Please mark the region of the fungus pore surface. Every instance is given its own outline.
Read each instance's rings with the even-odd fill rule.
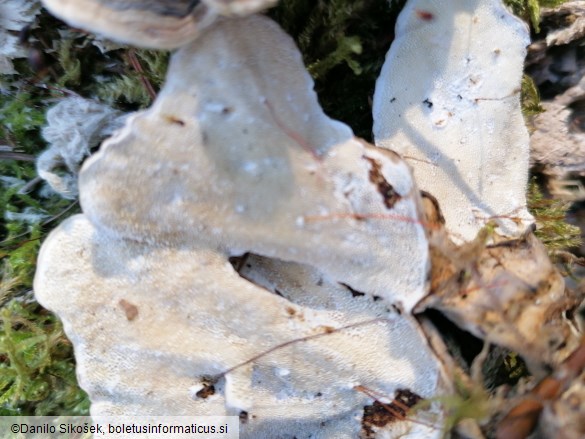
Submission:
[[[396,35],[377,83],[373,102],[374,136],[377,145],[397,151],[412,165],[418,185],[435,196],[442,208],[448,229],[456,241],[469,241],[491,219],[497,220],[500,234],[517,237],[533,219],[526,210],[525,193],[528,169],[529,142],[520,107],[520,84],[524,59],[529,39],[527,26],[507,11],[500,0],[456,0],[448,2],[432,0],[410,0],[401,12],[396,28]]]
[[[223,21],[173,56],[165,86],[150,109],[130,117],[125,127],[104,143],[100,151],[87,161],[80,175],[80,201],[86,215],[95,224],[122,237],[147,241],[181,242],[187,238],[207,243],[233,256],[247,252],[315,266],[341,282],[402,305],[407,312],[425,293],[428,268],[428,246],[420,216],[420,198],[408,167],[395,153],[375,148],[355,139],[347,126],[328,118],[320,107],[300,55],[292,40],[270,20],[257,17]]]

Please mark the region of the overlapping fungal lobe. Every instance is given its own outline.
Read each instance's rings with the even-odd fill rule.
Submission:
[[[168,0],[164,1],[150,0],[42,0],[45,7],[53,14],[73,26],[103,35],[113,40],[142,47],[161,49],[172,49],[182,46],[195,38],[216,19],[217,13],[209,9],[203,2],[190,0]]]
[[[394,153],[375,148],[355,139],[349,127],[328,118],[323,112],[312,89],[313,83],[302,63],[301,56],[291,39],[266,17],[224,20],[173,56],[165,86],[151,108],[132,117],[118,134],[104,143],[99,153],[87,161],[80,175],[80,199],[85,214],[96,225],[124,238],[173,242],[195,239],[235,256],[247,252],[316,266],[335,279],[410,310],[425,295],[428,267],[428,246],[420,216],[420,198],[407,164]]]
[[[397,151],[412,165],[418,185],[437,198],[445,216],[447,228],[458,241],[473,239],[489,218],[497,218],[501,233],[510,236],[520,235],[532,220],[526,209],[525,192],[528,168],[528,136],[520,109],[520,85],[525,48],[530,41],[527,26],[504,9],[500,0],[455,0],[448,2],[428,0],[410,0],[401,12],[396,28],[396,38],[391,47],[376,86],[373,105],[375,144]]]
[[[45,242],[40,255],[35,282],[36,297],[42,305],[58,313],[75,347],[79,383],[90,394],[92,416],[125,415],[240,415],[246,419],[241,426],[242,438],[359,438],[374,399],[357,389],[361,386],[391,399],[400,392],[428,398],[447,390],[439,365],[413,318],[372,297],[333,281],[314,268],[250,255],[242,266],[242,277],[226,260],[225,255],[192,242],[177,246],[149,244],[108,235],[92,225],[84,215],[73,216],[58,227]],[[436,407],[415,414],[387,413],[384,425],[369,425],[369,437],[440,437],[441,414]],[[410,415],[428,425],[411,422]]]
[[[240,16],[248,15],[276,4],[276,0],[128,0],[43,0],[45,7],[55,15],[70,24],[105,36],[113,40],[137,46],[158,49],[174,49],[184,45],[196,38],[221,15]]]
[[[262,10],[275,5],[279,0],[202,0],[211,8],[218,11],[221,15],[230,16],[245,16]]]

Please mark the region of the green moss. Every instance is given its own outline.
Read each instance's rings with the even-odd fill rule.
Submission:
[[[3,92],[0,96],[0,143],[11,148],[0,162],[0,280],[0,414],[74,414],[87,413],[87,398],[76,383],[72,350],[57,319],[30,299],[37,256],[41,241],[54,224],[54,220],[70,206],[71,202],[56,196],[43,195],[43,184],[36,183],[37,173],[32,159],[47,146],[41,136],[41,129],[46,124],[45,113],[55,93],[62,95],[58,81],[63,78],[62,84],[78,84],[81,77],[72,71],[77,69],[70,45],[65,44],[58,52],[69,64],[66,69],[52,68],[56,73],[54,80],[42,84],[26,63],[15,63],[21,75],[3,78]],[[19,153],[18,159],[9,159],[12,153]]]
[[[0,402],[5,412],[26,415],[78,415],[87,414],[89,406],[87,396],[78,388],[75,377],[75,369],[71,360],[72,356],[71,344],[64,335],[60,322],[51,314],[41,308],[36,304],[13,300],[0,309]]]
[[[362,73],[362,69],[358,61],[354,60],[352,55],[358,55],[362,53],[362,46],[359,38],[354,36],[355,37],[344,37],[339,40],[336,48],[324,58],[316,61],[306,68],[314,79],[318,79],[326,76],[329,71],[336,66],[345,62],[355,75],[358,75]]]
[[[325,112],[332,117],[349,124],[357,135],[367,140],[371,140],[372,119],[370,102],[373,95],[376,80],[393,37],[396,18],[403,2],[392,2],[392,6],[385,0],[331,0],[327,1],[297,0],[283,0],[270,14],[296,41],[303,55],[304,61],[315,80],[315,88]]]
[[[104,102],[114,106],[119,105],[130,104],[142,108],[146,108],[152,102],[153,98],[151,91],[157,92],[163,84],[169,60],[169,53],[165,52],[148,50],[138,50],[131,49],[123,51],[122,56],[125,60],[124,65],[124,72],[101,84],[96,91],[97,96]]]
[[[537,33],[540,32],[540,11],[541,7],[552,8],[557,7],[568,0],[504,0],[505,4],[518,16],[531,23],[534,29]]]
[[[581,232],[579,228],[566,222],[566,215],[571,203],[566,201],[546,198],[541,191],[535,179],[529,183],[528,196],[528,207],[530,212],[535,218],[537,226],[536,235],[544,244],[550,252],[564,250],[581,245]]]
[[[57,52],[59,64],[63,70],[63,73],[57,81],[57,85],[61,87],[68,86],[79,86],[81,83],[81,62],[77,53],[75,53],[80,51],[74,48],[74,39],[65,39],[57,41],[58,48]]]
[[[521,87],[521,105],[523,114],[527,120],[532,116],[539,114],[545,111],[543,107],[540,104],[540,95],[536,85],[530,76],[524,74],[522,78]]]
[[[454,378],[455,391],[452,395],[444,396],[440,396],[423,400],[413,408],[414,412],[428,409],[433,404],[438,403],[446,415],[443,421],[443,431],[444,437],[449,437],[449,434],[457,424],[466,419],[473,419],[479,421],[485,420],[492,412],[492,405],[489,394],[484,388],[482,384],[470,381],[467,377],[460,376],[457,371]]]
[[[515,382],[521,378],[529,375],[529,373],[526,364],[518,354],[513,352],[509,352],[506,356],[504,360],[504,365],[507,373],[507,377],[509,381],[513,381]]]
[[[22,152],[30,153],[38,150],[40,140],[39,131],[45,122],[45,108],[38,96],[34,96],[32,91],[15,89],[9,89],[0,96],[0,136],[5,144],[14,145],[16,149]]]

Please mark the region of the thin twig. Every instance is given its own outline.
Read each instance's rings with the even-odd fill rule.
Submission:
[[[153,101],[156,97],[156,92],[154,88],[148,79],[140,62],[138,59],[134,50],[130,49],[128,52],[128,56],[131,63],[134,69],[138,72],[140,79],[147,91]]]
[[[327,328],[324,332],[295,339],[282,343],[254,356],[249,359],[230,368],[214,376],[212,380],[217,380],[239,368],[249,364],[271,353],[296,343],[309,341],[318,338],[345,330],[380,322],[387,322],[390,320],[386,316],[359,322],[336,328]]]

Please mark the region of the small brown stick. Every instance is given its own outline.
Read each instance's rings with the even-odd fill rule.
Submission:
[[[142,66],[137,57],[134,49],[129,49],[128,53],[128,57],[134,69],[138,72],[140,79],[147,91],[153,101],[156,97],[156,92],[147,77]]]
[[[256,355],[251,358],[228,369],[212,377],[212,381],[215,381],[230,373],[259,359],[271,353],[296,343],[309,341],[318,338],[334,333],[349,329],[381,322],[388,322],[389,320],[383,317],[373,319],[359,322],[336,328],[327,327],[324,332],[299,338],[293,339],[275,346],[263,352]]]
[[[0,160],[12,160],[21,161],[34,162],[36,158],[32,155],[24,153],[16,152],[9,150],[0,149]],[[2,148],[1,145],[0,148]]]
[[[307,142],[301,135],[284,124],[277,116],[275,111],[273,107],[268,100],[264,100],[264,103],[269,110],[272,117],[275,121],[279,128],[289,137],[293,140],[299,145],[306,151],[312,155],[317,161],[321,160],[320,156],[317,153]]]
[[[503,100],[508,99],[515,96],[516,95],[522,91],[518,88],[511,93],[505,96],[501,97],[493,97],[489,98],[485,97],[474,98],[475,103],[477,103],[481,101],[499,101]]]
[[[399,215],[384,213],[363,214],[357,213],[333,213],[335,214],[321,215],[312,215],[304,216],[303,219],[308,222],[317,221],[328,221],[334,219],[345,219],[350,218],[358,220],[374,219],[391,220],[396,220],[413,224],[417,224],[430,229],[438,229],[439,227],[435,224],[429,223],[410,217]]]
[[[438,167],[439,166],[435,163],[431,161],[423,159],[421,159],[411,156],[405,155],[401,155],[403,159],[415,161],[423,163],[436,167]]]

